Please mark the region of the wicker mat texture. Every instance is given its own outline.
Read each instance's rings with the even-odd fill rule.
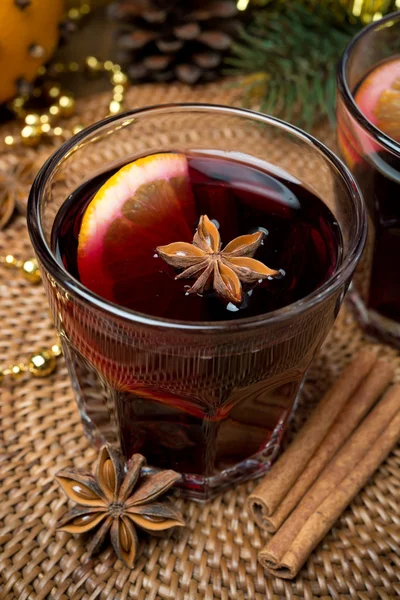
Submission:
[[[88,562],[82,540],[65,533],[55,533],[56,522],[66,513],[68,502],[53,478],[55,472],[66,467],[92,468],[96,455],[84,437],[64,362],[60,357],[57,372],[47,379],[24,377],[16,382],[4,381],[1,388],[0,413],[0,598],[10,600],[123,600],[199,600],[238,600],[336,598],[370,600],[376,598],[387,600],[400,597],[400,448],[394,451],[312,554],[297,578],[292,582],[268,578],[257,561],[257,553],[264,545],[269,535],[258,530],[246,513],[245,500],[255,483],[242,484],[206,504],[177,500],[187,520],[187,527],[158,538],[142,537],[136,567],[131,571],[116,559],[110,547]],[[0,309],[1,313],[0,365],[17,362],[34,351],[52,344],[55,338],[42,286],[32,286],[15,273],[0,266]],[[379,354],[394,362],[400,380],[400,357],[393,349],[366,340],[355,323],[348,306],[344,306],[335,325],[312,367],[303,395],[303,405],[317,401],[353,354],[365,345],[374,346]],[[128,108],[158,103],[188,101],[235,104],[235,91],[220,84],[192,89],[179,85],[148,85],[131,89],[127,95]],[[30,257],[32,253],[23,216],[18,216],[0,235],[0,255],[11,253],[20,258]],[[88,124],[104,116],[109,97],[105,94],[81,101],[77,121]],[[22,149],[24,157],[31,153],[38,167],[52,148],[35,150]],[[334,148],[334,134],[326,125],[314,133]],[[0,155],[0,168],[13,170],[16,160],[15,154]],[[305,413],[301,402],[290,429],[292,434],[304,421]]]

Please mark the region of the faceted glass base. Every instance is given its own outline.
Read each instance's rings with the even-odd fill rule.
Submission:
[[[280,449],[280,445],[286,426],[286,422],[280,422],[276,428],[264,449],[251,457],[233,466],[228,467],[212,476],[205,476],[193,474],[183,474],[175,487],[186,497],[199,501],[206,501],[211,499],[233,485],[260,477],[270,469]],[[89,417],[81,414],[83,427],[85,434],[93,446],[100,447],[107,442],[100,434]],[[147,466],[143,469],[145,473],[156,473],[158,469],[151,466]]]
[[[306,369],[298,366],[279,375],[276,380],[272,378],[246,387],[246,400],[253,400],[242,410],[240,401],[244,392],[239,391],[231,395],[232,403],[225,419],[219,421],[211,416],[204,418],[199,426],[188,429],[189,417],[173,423],[167,418],[170,407],[149,398],[140,398],[137,394],[116,392],[72,346],[65,338],[61,339],[85,434],[93,446],[100,447],[105,444],[110,444],[120,449],[128,459],[136,452],[143,454],[150,464],[147,468],[153,472],[159,469],[173,469],[181,474],[181,479],[176,485],[184,496],[199,500],[208,500],[232,485],[261,476],[269,469],[280,448],[280,442],[298,399]],[[164,453],[155,455],[157,467],[153,467],[149,444],[159,445]],[[147,411],[147,420],[141,419],[137,409],[143,405]],[[133,439],[137,447],[128,444]],[[144,436],[150,431],[148,442]]]

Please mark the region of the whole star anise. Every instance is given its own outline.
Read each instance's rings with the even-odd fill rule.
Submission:
[[[165,493],[179,478],[179,474],[171,470],[162,471],[141,477],[141,469],[146,459],[140,454],[133,455],[128,470],[125,474],[123,457],[119,452],[110,446],[105,446],[101,449],[95,475],[85,471],[69,469],[57,473],[56,479],[67,496],[76,504],[58,526],[59,530],[74,533],[82,533],[97,529],[88,547],[89,556],[93,555],[102,545],[109,530],[112,544],[117,555],[129,568],[134,565],[138,541],[135,525],[150,533],[165,530],[175,526],[184,526],[184,521],[182,516],[169,500],[157,501],[158,497]]]
[[[9,155],[5,158],[0,157],[0,230],[4,227],[13,214],[15,206],[22,214],[26,212],[26,206],[30,188],[37,173],[44,161],[44,157],[37,157],[28,152],[26,156]]]
[[[176,279],[187,278],[196,278],[195,282],[188,292],[201,294],[212,285],[217,294],[229,302],[240,304],[243,298],[242,283],[251,284],[269,277],[279,276],[281,272],[269,268],[261,262],[252,257],[262,242],[263,234],[259,232],[240,236],[232,240],[222,251],[219,231],[206,214],[200,217],[198,228],[194,236],[192,244],[185,242],[176,242],[163,246],[157,247],[157,252],[167,263],[175,268],[185,268],[183,272],[177,275]]]

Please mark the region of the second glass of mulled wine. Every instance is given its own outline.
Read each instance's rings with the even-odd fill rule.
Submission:
[[[347,46],[338,68],[338,141],[342,156],[358,181],[368,208],[369,220],[369,243],[355,279],[355,290],[351,295],[361,322],[369,333],[400,348],[400,281],[398,264],[400,256],[400,12],[395,12],[367,27]]]
[[[172,468],[182,473],[180,487],[195,498],[209,498],[229,484],[262,474],[272,463],[308,367],[334,321],[360,255],[366,235],[366,220],[361,196],[348,170],[325,146],[299,130],[265,115],[237,109],[210,105],[169,105],[139,110],[95,124],[62,146],[41,170],[32,188],[29,209],[29,228],[70,373],[85,432],[94,445],[108,442],[119,446],[128,458],[137,451],[145,455],[151,468]]]

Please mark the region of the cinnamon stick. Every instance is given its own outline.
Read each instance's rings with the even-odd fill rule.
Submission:
[[[378,360],[367,377],[359,386],[355,393],[348,401],[328,432],[326,437],[317,449],[315,453],[286,496],[271,516],[264,516],[262,522],[267,531],[274,532],[279,528],[317,478],[329,461],[343,444],[387,387],[394,376],[394,367],[386,361]]]
[[[331,527],[343,511],[396,444],[400,436],[400,385],[392,386],[324,469],[320,476],[279,530],[270,540],[259,555],[260,562],[270,574],[287,579],[295,577],[310,553]]]
[[[328,392],[319,403],[293,442],[283,454],[248,498],[248,507],[254,518],[261,527],[265,526],[264,517],[271,516],[296,481],[298,476],[304,469],[346,403],[373,367],[377,359],[375,354],[370,351],[362,351],[350,364]]]

